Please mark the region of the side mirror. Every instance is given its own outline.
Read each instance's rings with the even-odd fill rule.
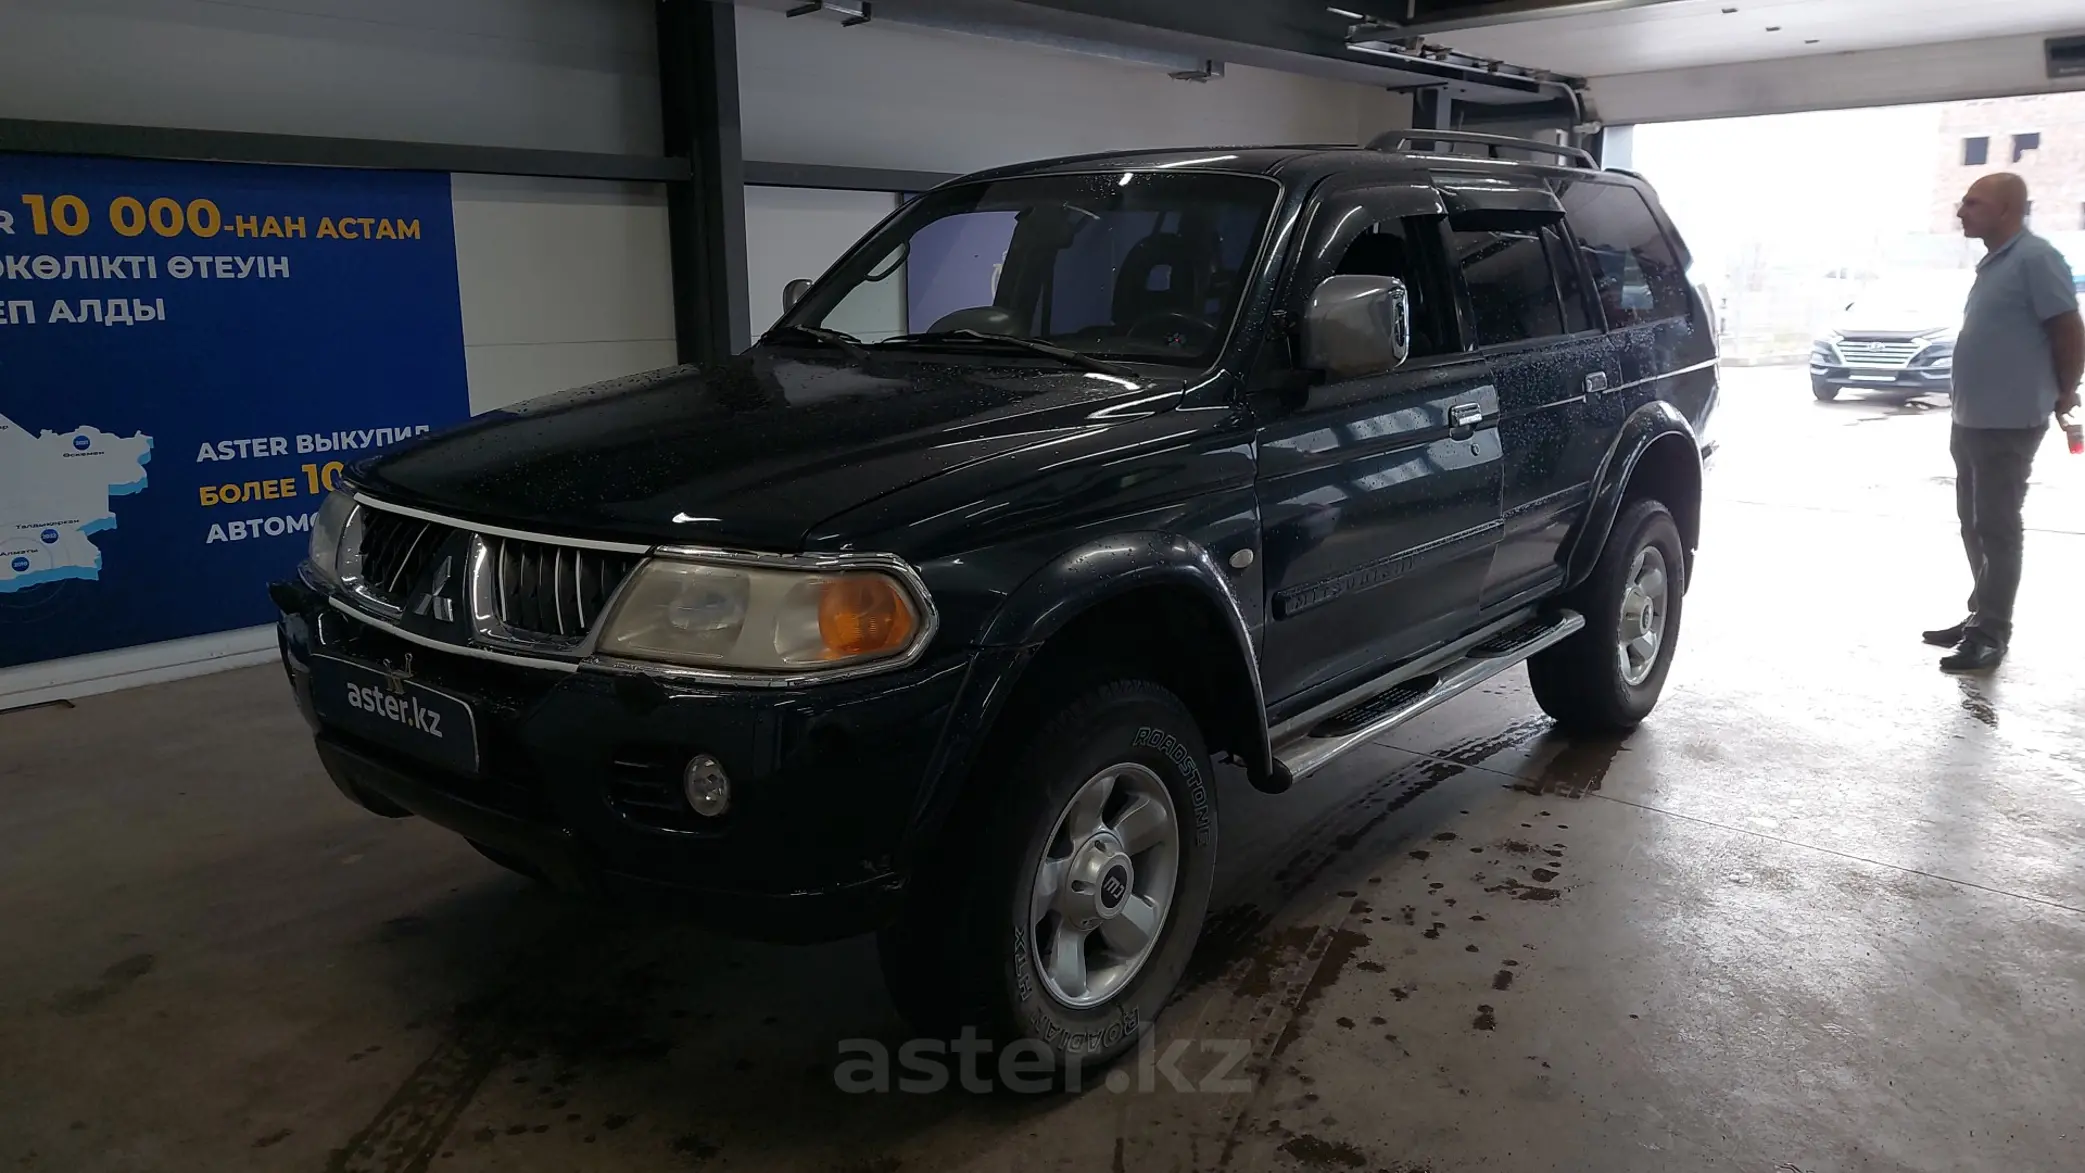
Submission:
[[[1411,354],[1409,293],[1404,283],[1396,278],[1366,275],[1344,275],[1327,278],[1317,287],[1306,310],[1303,325],[1303,365],[1337,379],[1357,377],[1387,371],[1403,364]]]
[[[794,308],[811,288],[812,282],[805,279],[797,279],[789,282],[785,285],[782,295],[783,309],[785,314]]]

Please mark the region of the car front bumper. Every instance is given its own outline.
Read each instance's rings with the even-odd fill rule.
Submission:
[[[1858,390],[1949,393],[1952,383],[1952,367],[1935,368],[1911,366],[1900,368],[1855,367],[1820,363],[1813,360],[1810,365],[1810,374],[1814,384]]]
[[[494,663],[412,644],[331,606],[323,596],[299,581],[275,586],[281,659],[328,774],[347,796],[382,815],[416,814],[533,868],[560,889],[667,906],[737,935],[788,941],[837,939],[886,924],[902,894],[908,853],[941,779],[964,770],[978,716],[958,717],[980,657],[968,650],[877,676],[790,690],[685,686],[658,678]],[[313,698],[314,656],[384,672],[466,704],[475,728],[476,768],[438,765],[397,739],[350,727],[333,698]],[[698,753],[715,757],[732,780],[731,808],[711,820],[698,815],[681,798],[682,767]]]

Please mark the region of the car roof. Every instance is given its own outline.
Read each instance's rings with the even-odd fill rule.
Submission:
[[[1333,175],[1428,182],[1437,174],[1578,176],[1603,175],[1624,183],[1639,182],[1626,172],[1599,172],[1557,164],[1413,151],[1389,151],[1345,144],[1184,147],[1097,153],[1040,160],[973,173],[953,182],[975,182],[1044,175],[1151,169],[1261,174],[1289,182],[1310,182]]]

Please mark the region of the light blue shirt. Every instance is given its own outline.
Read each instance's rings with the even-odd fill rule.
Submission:
[[[1952,414],[1956,425],[1981,429],[2026,429],[2047,426],[2059,391],[2047,322],[2079,307],[2070,265],[2050,243],[2024,230],[1980,261],[1953,358]]]

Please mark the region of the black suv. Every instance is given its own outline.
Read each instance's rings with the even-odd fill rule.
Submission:
[[[1717,354],[1680,240],[1642,180],[1540,144],[1486,139],[1492,157],[1413,152],[1382,139],[1370,146],[1179,150],[1061,159],[966,177],[909,201],[812,285],[792,285],[784,318],[747,352],[713,368],[675,368],[533,400],[361,463],[320,511],[300,575],[276,586],[283,660],[328,772],[347,796],[380,815],[429,817],[510,869],[612,900],[662,899],[732,931],[787,941],[877,932],[893,997],[921,1029],[1042,1041],[1063,1066],[1104,1061],[1131,1046],[1179,981],[1205,917],[1219,835],[1212,761],[1234,762],[1259,790],[1279,792],[1400,723],[1525,661],[1538,703],[1567,730],[1627,731],[1651,712],[1671,662],[1700,525],[1704,427],[1717,395]],[[1555,166],[1497,157],[1503,145],[1563,160]]]

